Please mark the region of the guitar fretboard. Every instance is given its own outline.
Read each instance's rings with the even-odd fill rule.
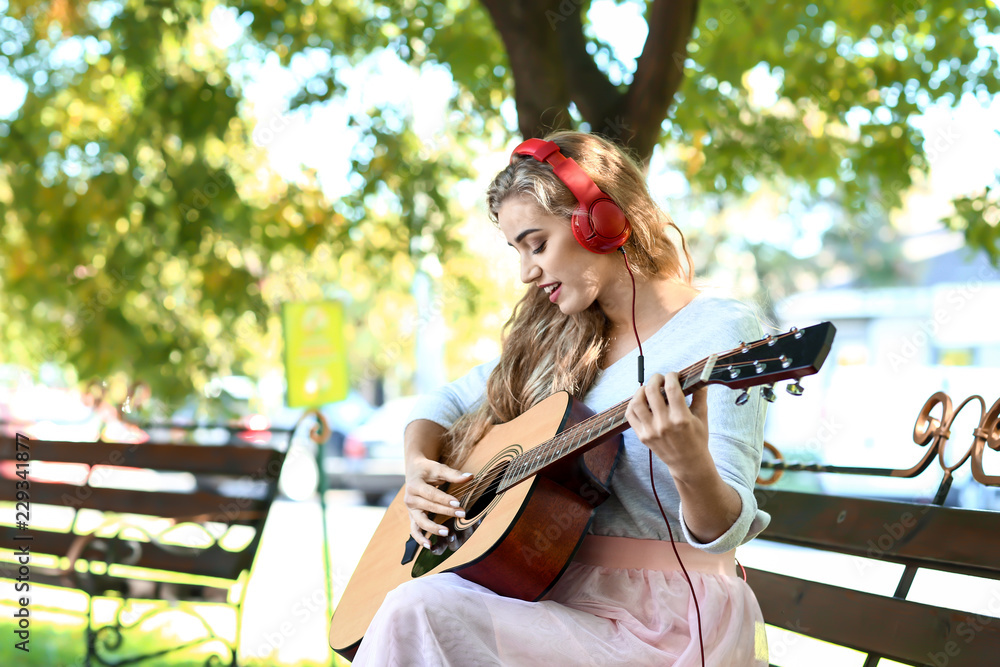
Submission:
[[[754,386],[813,373],[826,356],[834,332],[831,324],[810,326],[806,331],[825,330],[825,343],[820,352],[799,355],[800,350],[795,352],[800,362],[798,367],[792,368],[791,352],[782,344],[785,339],[800,340],[805,332],[793,327],[789,332],[776,336],[769,335],[753,343],[744,343],[722,354],[713,354],[678,372],[678,379],[684,394],[687,395],[712,382],[728,384],[734,388]],[[606,437],[622,432],[628,428],[625,414],[630,398],[604,411],[586,419],[513,459],[499,480],[498,492],[502,492],[531,477],[553,463],[575,452],[588,449]],[[757,348],[766,348],[765,354],[759,354]]]
[[[628,400],[621,403],[570,428],[529,451],[517,456],[508,467],[501,480],[498,491],[502,492],[536,474],[545,467],[558,460],[608,436],[623,431],[628,427],[625,416]]]
[[[626,399],[605,411],[590,417],[558,434],[549,440],[515,458],[508,467],[500,481],[498,491],[504,491],[536,474],[547,466],[562,458],[627,429],[626,412],[630,399]],[[715,365],[718,355],[711,356],[687,367],[678,373],[678,379],[685,394],[689,394],[707,383],[706,370],[709,375]],[[741,346],[740,352],[749,348]]]

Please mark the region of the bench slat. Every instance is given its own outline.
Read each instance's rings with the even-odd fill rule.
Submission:
[[[237,579],[242,571],[249,568],[260,539],[259,530],[251,542],[241,551],[234,552],[223,549],[217,545],[175,553],[169,550],[173,545],[166,548],[150,542],[139,542],[141,557],[130,566],[233,580]],[[0,543],[7,548],[16,549],[23,545],[29,545],[31,553],[65,557],[78,534],[36,530],[29,531],[34,538],[30,541],[14,540],[15,534],[24,535],[23,531],[19,531],[12,527],[2,526],[0,530]],[[128,540],[101,537],[96,539],[108,545],[108,552],[127,554],[133,553]],[[81,558],[85,559],[93,553],[89,544],[82,552]]]
[[[114,591],[130,599],[143,600],[162,600],[156,594],[155,588],[143,586],[139,587],[130,586],[129,581],[146,585],[146,580],[91,573],[89,576],[92,582],[90,587],[99,594]],[[39,584],[79,590],[85,590],[75,576],[65,576],[56,570],[35,566],[31,567],[31,584]],[[214,592],[216,598],[224,598],[228,593],[227,589],[210,586],[196,586],[186,583],[171,584],[171,598],[187,601],[200,601],[206,599],[206,592]],[[4,567],[0,567],[0,575],[9,578],[16,578],[16,573],[12,576],[5,573]]]
[[[756,489],[759,508],[771,514],[772,521],[762,535],[763,539],[953,572],[1000,579],[1000,533],[997,529],[998,513],[992,512],[877,500],[831,496],[765,489]]]
[[[270,504],[266,499],[239,498],[201,491],[189,493],[160,491],[156,492],[93,487],[31,481],[29,491],[32,504],[38,504],[70,507],[74,509],[86,508],[101,511],[178,518],[210,513],[221,515],[215,521],[246,524],[260,521],[260,512],[266,511]],[[0,501],[15,502],[17,491],[12,483],[0,484]]]
[[[915,665],[946,664],[950,667],[978,667],[994,663],[1000,651],[1000,623],[997,619],[808,581],[746,567],[748,582],[756,596],[766,621],[772,625],[868,653],[874,652],[897,661]]]
[[[168,471],[184,471],[193,473],[250,476],[256,479],[275,479],[280,470],[285,454],[279,450],[246,446],[208,446],[192,444],[143,444],[45,441],[29,440],[30,461],[71,462],[92,465],[112,465]],[[15,438],[0,437],[0,460],[15,460]]]

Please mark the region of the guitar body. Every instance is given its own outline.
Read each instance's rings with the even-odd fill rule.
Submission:
[[[402,490],[395,496],[334,611],[329,637],[331,648],[351,660],[385,596],[397,586],[414,578],[449,571],[507,597],[529,600],[541,599],[568,566],[587,531],[595,508],[609,496],[608,486],[622,445],[621,432],[598,439],[576,456],[565,457],[506,490],[497,492],[497,480],[513,457],[531,450],[594,413],[564,392],[558,392],[510,422],[493,427],[477,445],[462,469],[475,475],[449,492],[458,497],[468,515],[464,518],[434,516],[436,522],[447,526],[458,539],[450,544],[447,538],[431,537],[432,549],[421,548],[409,535],[410,525]]]

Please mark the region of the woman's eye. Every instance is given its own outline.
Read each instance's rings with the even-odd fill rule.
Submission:
[[[532,251],[532,254],[538,254],[544,250],[546,243],[544,240],[537,248]]]

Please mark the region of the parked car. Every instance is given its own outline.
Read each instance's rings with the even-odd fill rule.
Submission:
[[[65,441],[95,441],[101,435],[103,425],[116,419],[113,410],[97,410],[86,402],[77,390],[24,383],[9,397],[9,402],[1,411],[5,424],[5,431],[10,435],[21,433],[30,438]]]
[[[203,395],[190,395],[170,417],[171,424],[182,427],[199,427],[194,429],[174,429],[170,439],[175,441],[190,438],[199,444],[210,445],[239,444],[268,444],[271,439],[269,418],[260,412],[260,401],[256,385],[251,378],[244,376],[229,376],[214,379],[207,384]]]
[[[386,505],[403,485],[405,478],[403,440],[404,427],[418,397],[408,396],[390,400],[375,410],[366,421],[348,434],[343,444],[343,457],[326,459],[325,470],[333,488],[357,489],[362,492],[367,503]]]
[[[0,367],[0,433],[9,437],[21,434],[31,439],[76,442],[92,442],[99,439],[111,443],[143,443],[149,440],[149,434],[138,426],[120,421],[114,408],[106,403],[96,407],[76,389],[36,384],[30,374],[20,372],[10,381],[9,367]],[[75,484],[79,485],[89,480],[91,485],[115,488],[131,488],[140,483],[148,486],[154,474],[134,468],[122,466],[90,466],[80,463],[32,461],[29,474],[31,481]],[[15,479],[18,471],[15,460],[0,461],[0,479]],[[143,476],[142,482],[136,482],[137,476]]]

